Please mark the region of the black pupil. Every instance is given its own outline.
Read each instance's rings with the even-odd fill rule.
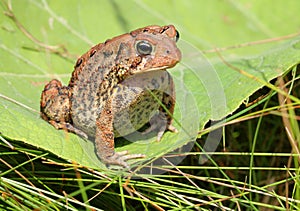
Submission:
[[[152,50],[152,48],[151,44],[145,41],[142,41],[137,44],[137,49],[138,53],[144,55],[151,54]]]

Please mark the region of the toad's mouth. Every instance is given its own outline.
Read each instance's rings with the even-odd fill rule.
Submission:
[[[141,74],[150,72],[161,71],[166,71],[166,70],[171,68],[174,66],[169,66],[165,65],[167,66],[156,67],[148,68],[149,69],[145,68],[137,68],[136,72],[133,74]]]
[[[160,70],[166,70],[174,67],[180,60],[172,58],[164,58],[161,60],[154,60],[150,61],[144,58],[143,58],[141,62],[137,65],[136,69],[134,72],[134,74],[139,74],[145,72],[155,71]]]

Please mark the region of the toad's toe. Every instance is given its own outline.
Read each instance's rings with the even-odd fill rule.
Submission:
[[[113,156],[106,157],[102,157],[102,159],[101,159],[105,164],[110,165],[116,165],[123,166],[125,168],[129,168],[129,164],[125,161],[132,159],[143,158],[146,156],[143,154],[128,154],[128,151],[123,151],[121,152],[115,152]]]

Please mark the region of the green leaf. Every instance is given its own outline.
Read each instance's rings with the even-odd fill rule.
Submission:
[[[77,57],[86,51],[93,45],[115,36],[143,26],[155,24],[159,25],[174,24],[180,33],[179,47],[183,53],[182,63],[168,71],[173,75],[176,86],[177,103],[174,117],[179,133],[175,134],[167,132],[161,142],[155,142],[155,136],[122,146],[118,145],[117,150],[128,150],[132,153],[145,153],[148,159],[161,156],[178,148],[195,139],[199,130],[211,119],[218,120],[233,112],[245,99],[272,79],[282,74],[300,62],[299,37],[295,37],[282,43],[269,42],[263,45],[254,45],[250,47],[243,47],[221,52],[227,62],[235,67],[246,72],[248,76],[227,65],[221,60],[219,55],[214,53],[203,55],[199,49],[203,50],[232,45],[284,35],[295,32],[299,25],[299,20],[294,18],[298,13],[300,2],[296,1],[282,2],[266,7],[262,0],[252,1],[197,1],[103,1],[48,1],[29,0],[11,2],[14,14],[24,28],[17,27],[15,22],[5,14],[9,14],[6,1],[1,1],[0,30],[0,52],[2,61],[0,65],[0,131],[2,136],[12,140],[17,140],[49,151],[69,161],[74,161],[88,167],[105,168],[95,154],[93,142],[82,139],[73,134],[58,131],[38,117],[40,94],[46,82],[55,77],[67,84]],[[46,50],[36,40],[50,46]],[[30,34],[26,37],[22,31],[27,30]],[[278,15],[273,16],[275,10]]]

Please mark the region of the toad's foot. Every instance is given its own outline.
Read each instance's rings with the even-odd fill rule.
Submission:
[[[56,122],[52,120],[51,120],[48,122],[52,125],[57,129],[62,129],[72,133],[76,134],[85,139],[88,139],[88,135],[82,131],[74,127],[72,124],[64,122]]]
[[[128,154],[128,151],[122,151],[120,152],[116,152],[111,156],[99,156],[101,157],[101,161],[105,163],[105,164],[112,165],[116,165],[123,166],[125,168],[129,168],[129,166],[127,162],[125,161],[132,159],[140,158],[144,158],[146,156],[143,154]]]
[[[177,133],[178,131],[172,124],[167,122],[167,120],[165,116],[162,112],[159,112],[159,113],[152,117],[150,121],[151,126],[141,133],[144,135],[145,135],[153,131],[157,131],[157,141],[160,141],[165,131],[168,130],[174,133]]]

